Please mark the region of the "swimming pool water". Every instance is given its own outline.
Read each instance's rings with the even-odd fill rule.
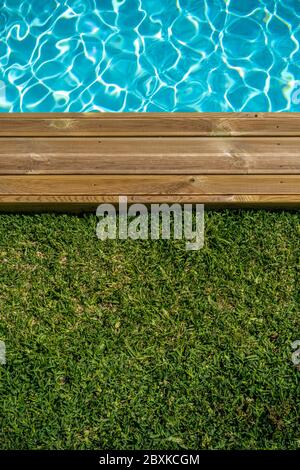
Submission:
[[[0,0],[0,112],[57,112],[108,111],[122,112],[133,111],[179,111],[300,111],[300,104],[292,98],[300,82],[300,0],[45,0]]]

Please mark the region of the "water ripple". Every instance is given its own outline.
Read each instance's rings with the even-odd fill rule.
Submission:
[[[27,112],[150,111],[299,111],[299,105],[292,97],[294,88],[300,81],[300,4],[298,0],[104,0],[0,0],[0,112]]]

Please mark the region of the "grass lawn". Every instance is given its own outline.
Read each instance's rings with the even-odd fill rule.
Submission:
[[[0,215],[0,340],[6,341],[7,365],[0,365],[0,448],[5,449],[292,449],[300,448],[300,372],[292,363],[291,342],[300,339],[300,293],[299,284],[300,212],[232,211],[207,212],[205,248],[197,252],[186,252],[184,241],[99,241],[95,234],[97,219],[93,214],[82,217],[63,215]]]

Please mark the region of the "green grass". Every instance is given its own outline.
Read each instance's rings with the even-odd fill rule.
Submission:
[[[300,447],[299,413],[300,409],[300,373],[291,361],[291,342],[300,338],[300,297],[299,282],[300,212],[224,211],[206,213],[206,246],[198,252],[186,252],[184,241],[99,241],[95,235],[96,218],[92,215],[83,217],[60,215],[0,215],[0,339],[6,342],[8,364],[0,366],[0,448],[5,449],[294,449]]]

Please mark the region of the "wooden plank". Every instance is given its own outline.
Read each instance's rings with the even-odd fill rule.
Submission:
[[[300,195],[300,175],[207,175],[203,176],[185,175],[96,175],[58,175],[12,176],[0,176],[0,195],[63,195],[67,196],[80,195],[92,196],[97,195],[155,195],[159,196],[170,195],[174,196],[189,195],[237,195],[241,194],[296,195]]]
[[[102,202],[118,202],[118,195],[127,195],[130,202],[196,202],[208,205],[224,205],[300,207],[300,113],[277,114],[249,113],[158,113],[136,114],[132,113],[50,114],[0,114],[0,211],[20,208],[33,209],[52,207],[91,208]]]
[[[249,208],[284,208],[295,209],[299,208],[300,202],[300,195],[219,195],[157,196],[142,195],[134,196],[128,196],[128,204],[137,202],[146,204],[155,203],[160,203],[205,204],[205,207],[220,208],[225,207],[232,208],[236,207]],[[0,212],[30,212],[59,212],[80,213],[88,211],[96,211],[97,206],[102,203],[108,203],[118,204],[118,196],[29,196],[25,195],[21,196],[8,195],[6,196],[0,196]]]
[[[0,136],[96,136],[100,137],[107,136],[274,136],[300,136],[300,113],[83,113],[79,114],[73,113],[24,113],[14,114],[0,113]]]
[[[99,139],[91,138],[0,138],[0,174],[148,174],[283,174],[300,174],[300,137],[261,138],[243,137],[215,138],[211,137],[193,138],[169,138],[105,138]]]
[[[300,204],[300,194],[249,194],[227,195],[222,194],[212,195],[201,195],[197,194],[187,195],[148,195],[142,194],[140,195],[128,195],[127,198],[128,203],[132,203],[141,202],[146,204],[151,203],[159,203],[163,202],[170,203],[174,202],[183,203],[242,203],[246,202],[253,203],[275,203],[279,202],[285,204],[289,202],[296,204]],[[119,200],[119,195],[34,195],[18,195],[11,194],[7,195],[0,195],[0,204],[16,203],[21,204],[33,203],[40,204],[50,203],[79,204],[94,204],[107,203],[118,204]]]

